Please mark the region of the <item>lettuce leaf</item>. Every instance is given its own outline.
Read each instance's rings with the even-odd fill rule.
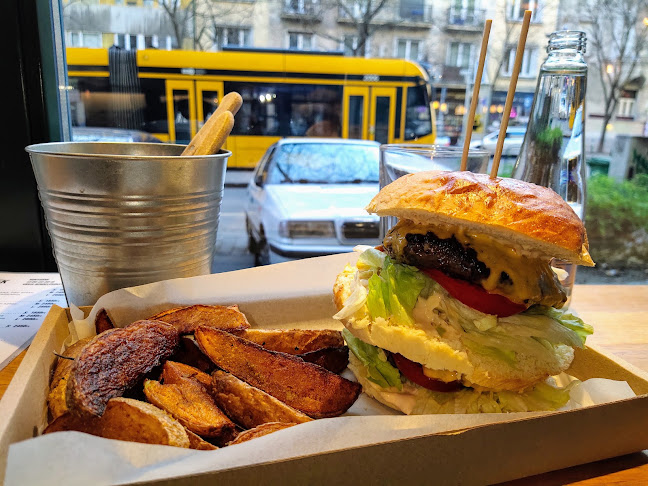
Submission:
[[[536,305],[528,309],[524,314],[529,315],[544,315],[559,323],[559,324],[572,331],[581,339],[581,348],[585,343],[587,336],[593,334],[593,327],[586,323],[576,316],[574,314],[547,306]]]
[[[421,292],[427,284],[427,277],[414,267],[401,264],[394,264],[390,258],[386,255],[380,273],[374,273],[368,280],[368,287],[367,303],[370,317],[374,320],[379,317],[391,317],[400,324],[413,327],[415,321],[412,316],[412,311]]]
[[[342,332],[345,340],[349,348],[352,352],[365,367],[367,374],[367,379],[383,388],[395,387],[399,390],[403,389],[399,370],[389,363],[383,350],[377,347],[364,342],[354,336],[346,328]]]

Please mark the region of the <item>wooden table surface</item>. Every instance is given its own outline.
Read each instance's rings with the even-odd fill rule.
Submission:
[[[583,319],[594,327],[595,333],[587,339],[589,343],[617,356],[648,372],[648,285],[631,285],[581,285],[574,288],[572,307]],[[629,485],[648,484],[648,450],[638,453],[556,471],[505,483],[507,486],[576,484],[581,485]],[[24,356],[24,351],[6,367],[0,371],[0,399]]]

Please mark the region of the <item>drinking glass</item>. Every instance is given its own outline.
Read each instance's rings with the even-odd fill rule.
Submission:
[[[385,144],[380,146],[380,168],[379,179],[380,189],[402,176],[407,174],[424,171],[456,171],[460,169],[463,150],[463,147],[451,147],[435,145],[397,144]],[[467,170],[476,173],[487,173],[490,155],[487,151],[470,149],[468,153],[467,164]],[[388,230],[396,224],[398,218],[392,217],[381,217],[380,226],[380,238],[383,239]]]

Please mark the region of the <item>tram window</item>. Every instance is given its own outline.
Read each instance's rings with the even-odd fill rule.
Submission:
[[[396,97],[395,124],[394,136],[396,139],[400,139],[402,135],[401,131],[402,127],[401,128],[402,105],[402,100],[403,88],[399,87],[397,88]]]
[[[166,102],[165,81],[161,79],[140,78],[141,88],[145,95],[146,103],[144,111],[144,122],[142,130],[152,133],[168,133],[168,126]]]
[[[112,127],[114,118],[112,111],[114,104],[110,90],[109,81],[108,77],[83,78],[69,77],[69,83],[72,88],[70,92],[70,113],[72,126],[105,127]]]
[[[342,86],[306,85],[292,85],[290,95],[290,131],[292,136],[334,137],[341,137],[341,122]]]
[[[426,88],[423,84],[418,86],[408,88],[407,95],[406,117],[405,124],[405,140],[413,140],[419,137],[432,134],[430,108]]]
[[[237,114],[232,134],[237,135],[297,136],[328,136],[339,137],[341,133],[340,116],[342,100],[342,86],[254,83],[226,82],[224,86],[225,92],[236,91],[240,93],[243,99],[243,105]]]

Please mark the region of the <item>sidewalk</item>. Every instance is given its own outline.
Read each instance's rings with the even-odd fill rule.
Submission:
[[[233,169],[229,168],[226,170],[225,183],[225,187],[246,187],[252,177],[254,171],[251,169]]]

